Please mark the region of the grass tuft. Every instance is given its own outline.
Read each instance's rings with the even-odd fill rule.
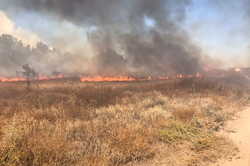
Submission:
[[[145,164],[159,160],[155,163],[166,160],[173,165],[193,166],[201,163],[205,165],[211,161],[206,159],[210,158],[214,161],[219,158],[231,154],[225,153],[234,147],[224,139],[216,136],[215,132],[220,129],[241,106],[235,98],[239,98],[230,91],[225,89],[219,91],[213,84],[192,80],[172,81],[125,83],[75,84],[69,83],[41,83],[40,88],[35,88],[27,94],[23,84],[3,84],[0,89],[0,166],[47,166],[76,166],[115,166]]]

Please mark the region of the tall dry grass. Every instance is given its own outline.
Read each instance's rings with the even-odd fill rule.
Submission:
[[[0,124],[0,166],[20,166],[24,165],[45,166],[68,165],[91,166],[115,166],[131,164],[138,165],[147,161],[151,161],[153,165],[157,165],[154,159],[167,161],[170,165],[177,165],[178,162],[185,166],[193,166],[215,161],[219,158],[232,155],[228,151],[233,147],[229,142],[215,134],[235,112],[248,102],[248,98],[242,94],[234,93],[235,89],[229,89],[220,90],[217,86],[205,82],[189,81],[178,82],[154,82],[126,83],[80,84],[45,84],[28,92],[21,85],[5,85],[0,88]],[[181,152],[193,155],[177,155]],[[171,155],[172,151],[176,151],[177,156]],[[160,158],[160,154],[167,154]]]

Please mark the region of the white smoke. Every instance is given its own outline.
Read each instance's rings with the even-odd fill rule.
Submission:
[[[33,32],[31,32],[27,30],[17,26],[4,12],[0,10],[0,35],[4,34],[8,34],[13,36],[19,40],[20,40],[26,45],[30,45],[32,47],[36,46],[37,43],[41,41],[41,39],[38,35]]]

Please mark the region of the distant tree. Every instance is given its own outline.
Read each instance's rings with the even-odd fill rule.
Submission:
[[[26,64],[22,66],[23,72],[22,70],[22,74],[26,79],[27,84],[27,88],[29,91],[31,87],[31,83],[32,79],[34,79],[37,75],[37,74],[33,68],[29,66],[31,65],[28,64]]]

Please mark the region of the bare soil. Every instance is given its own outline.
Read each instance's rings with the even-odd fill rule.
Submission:
[[[221,161],[216,165],[221,166],[250,166],[250,108],[249,108],[244,111],[239,113],[236,119],[236,120],[229,122],[224,132],[223,133],[225,136],[229,138],[238,146],[239,150],[239,154],[234,158],[230,160],[225,161]]]

